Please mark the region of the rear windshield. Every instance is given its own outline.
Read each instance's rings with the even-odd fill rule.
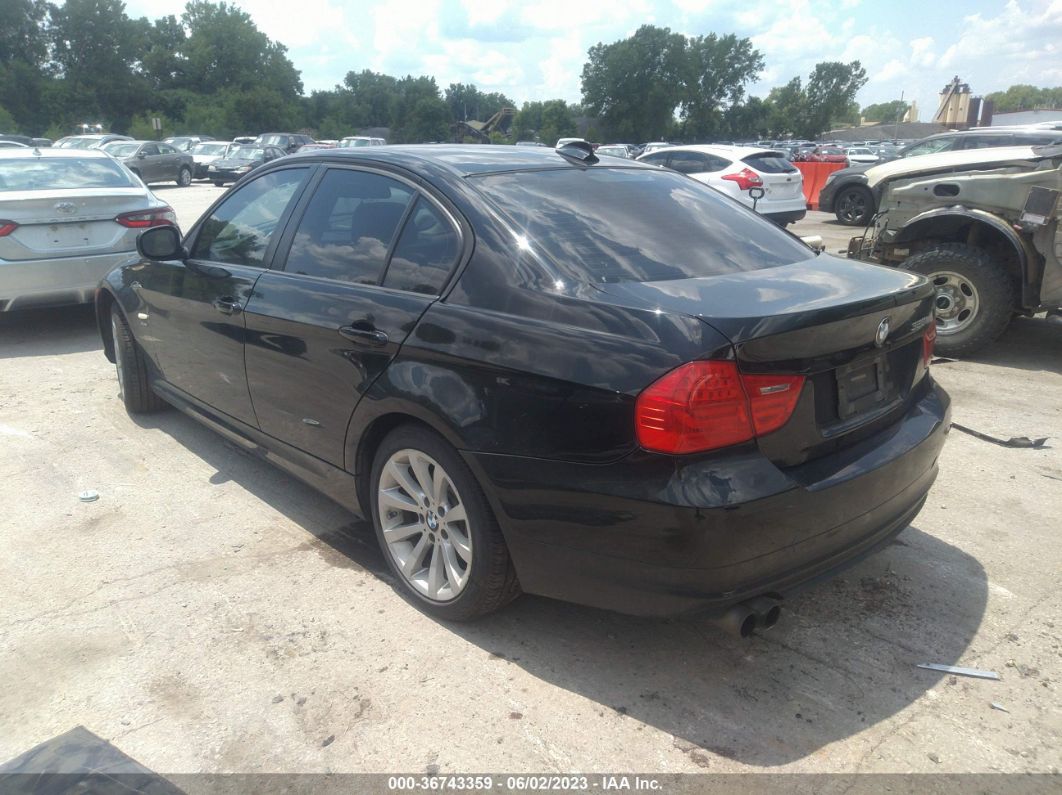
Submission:
[[[46,158],[0,159],[0,191],[22,191],[91,188],[125,188],[137,186],[118,163],[107,158]]]
[[[807,247],[759,216],[703,184],[681,174],[653,169],[593,168],[584,169],[568,168],[547,171],[503,173],[470,178],[512,221],[517,230],[558,265],[582,280],[593,282],[655,281],[714,276],[791,264],[811,257]]]
[[[260,136],[258,143],[265,145],[283,146],[288,144],[288,139],[286,135],[272,134],[274,135],[268,135]]]
[[[784,157],[783,153],[777,152],[770,152],[751,155],[743,158],[743,162],[760,172],[765,173],[785,173],[796,172],[798,169]]]
[[[140,146],[138,143],[112,143],[103,147],[104,151],[115,157],[128,157],[136,153]]]
[[[193,154],[210,155],[223,155],[227,150],[229,145],[224,143],[199,143],[193,150]]]

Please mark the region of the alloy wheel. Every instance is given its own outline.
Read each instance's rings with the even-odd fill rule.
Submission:
[[[378,516],[387,550],[401,575],[420,596],[435,602],[448,602],[457,598],[468,584],[473,554],[471,529],[464,504],[451,478],[437,461],[419,450],[403,449],[392,454],[381,470],[377,493]]]
[[[867,204],[866,197],[862,191],[846,191],[838,198],[838,213],[845,222],[851,224],[855,224],[859,223],[866,217],[867,209]]]
[[[969,326],[977,316],[979,305],[979,296],[975,286],[969,279],[955,272],[947,271],[930,274],[930,278],[936,291],[935,308],[938,334],[947,335],[958,333]]]

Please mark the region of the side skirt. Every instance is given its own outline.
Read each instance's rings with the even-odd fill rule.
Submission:
[[[151,386],[159,396],[189,416],[223,436],[257,458],[267,461],[311,486],[361,518],[365,518],[357,493],[357,481],[354,475],[325,462],[220,412],[215,410],[165,381],[155,379]]]

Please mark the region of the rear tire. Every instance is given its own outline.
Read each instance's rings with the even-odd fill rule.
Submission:
[[[994,342],[1007,328],[1015,310],[1017,286],[1002,264],[996,261],[985,251],[961,243],[941,243],[903,261],[901,268],[924,275],[932,281],[937,289],[936,306],[937,325],[936,352],[945,356],[960,356],[975,352]]]
[[[844,225],[865,227],[874,213],[874,198],[870,190],[862,186],[855,185],[840,189],[834,198],[835,217]]]
[[[224,187],[224,182],[218,181],[213,181],[215,182],[213,184],[217,187]]]
[[[179,172],[176,182],[179,187],[187,187],[191,185],[192,181],[192,171],[186,167],[182,167]]]
[[[383,554],[403,594],[421,610],[440,619],[462,621],[477,618],[501,608],[521,593],[502,533],[481,487],[456,450],[437,434],[420,426],[406,425],[391,431],[376,452],[371,473],[369,496],[372,520]]]
[[[147,361],[140,347],[136,342],[126,321],[116,304],[111,309],[111,325],[116,367],[119,384],[119,395],[129,413],[136,414],[157,411],[167,407],[166,403],[152,391],[149,383]]]

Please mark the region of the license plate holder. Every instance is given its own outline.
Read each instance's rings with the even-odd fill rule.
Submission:
[[[838,401],[838,416],[843,420],[871,410],[887,402],[890,389],[888,358],[883,354],[870,359],[857,362],[837,368],[835,372],[836,376]]]

